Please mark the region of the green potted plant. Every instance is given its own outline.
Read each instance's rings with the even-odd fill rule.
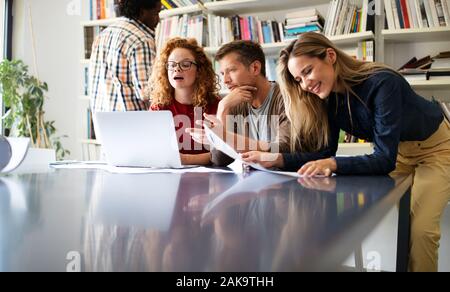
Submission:
[[[56,136],[56,129],[54,125],[54,121],[45,121],[44,117],[45,113],[43,109],[45,98],[45,93],[48,92],[48,85],[35,77],[29,75],[27,66],[20,60],[3,60],[0,64],[0,92],[7,110],[2,120],[9,136],[16,137],[28,137],[32,148],[47,149],[54,149],[58,159],[62,159],[71,152],[64,149],[60,139],[68,136]]]

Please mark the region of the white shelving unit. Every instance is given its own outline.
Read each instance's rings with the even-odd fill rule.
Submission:
[[[372,31],[364,32],[354,33],[347,35],[329,37],[331,41],[338,45],[351,45],[363,40],[367,40],[374,39],[374,35]],[[261,45],[265,53],[269,55],[273,54],[278,52],[289,44],[289,42],[280,42],[282,43],[263,44]],[[220,49],[217,47],[206,47],[205,50],[208,54],[214,54]]]
[[[292,9],[301,8],[305,6],[311,6],[330,3],[330,0],[318,0],[314,1],[302,0],[279,0],[275,1],[271,0],[228,0],[228,1],[207,2],[205,5],[206,9],[210,12],[221,15],[246,14],[250,13],[267,12],[274,10],[287,10]]]
[[[160,12],[160,18],[167,18],[173,16],[192,13],[201,12],[202,10],[202,8],[200,4],[196,4],[198,5],[193,5],[184,7],[167,10],[164,10]]]
[[[338,148],[337,155],[338,156],[344,156],[365,155],[369,155],[373,153],[374,152],[374,148],[373,144],[369,143],[340,143]]]
[[[381,34],[386,43],[400,43],[404,42],[408,43],[423,42],[432,42],[450,40],[450,27],[437,27],[433,28],[413,29],[386,30],[382,30]]]
[[[120,18],[112,18],[110,19],[105,19],[97,20],[85,21],[81,22],[82,27],[88,27],[103,26],[107,26],[112,24]]]
[[[325,4],[331,2],[328,0],[317,0],[311,3],[313,1],[303,0],[278,0],[275,9],[273,0],[228,0],[224,1],[208,2],[203,5],[199,4],[184,7],[161,11],[160,18],[165,18],[178,15],[194,13],[198,13],[202,11],[222,15],[245,14],[259,12],[266,12],[272,10],[285,10],[307,6],[311,6],[319,4]]]
[[[420,90],[450,90],[450,78],[449,76],[448,80],[433,80],[419,81],[415,81],[409,82],[411,86],[415,89]]]
[[[450,47],[450,27],[432,27],[434,28],[412,29],[381,30],[380,44],[377,46],[383,48],[383,61],[396,68],[407,61],[414,56],[421,58],[427,55],[433,56],[442,51],[448,51]],[[414,90],[420,91],[420,94],[428,98],[434,96],[444,100],[450,100],[448,93],[450,89],[450,77],[444,79],[417,81],[411,81],[410,84]],[[400,63],[396,63],[399,59]]]
[[[80,142],[84,144],[97,145],[101,146],[99,145],[101,145],[97,140],[87,139],[81,139]]]

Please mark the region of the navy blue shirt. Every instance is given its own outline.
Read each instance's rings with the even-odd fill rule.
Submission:
[[[340,129],[354,136],[374,143],[374,153],[369,155],[350,157],[336,157],[337,167],[336,174],[387,174],[395,169],[399,142],[404,141],[422,141],[427,139],[438,129],[444,118],[442,110],[438,103],[429,101],[415,93],[406,80],[401,76],[389,71],[381,71],[374,74],[360,84],[351,88],[361,100],[351,94],[348,99],[346,94],[338,94],[332,93],[328,99],[328,113],[330,128],[330,139],[328,148],[316,153],[303,153],[283,154],[286,170],[296,171],[307,162],[331,157],[336,155]],[[350,100],[351,118],[349,112],[347,99]]]

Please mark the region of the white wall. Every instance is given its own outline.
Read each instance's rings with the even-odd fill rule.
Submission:
[[[78,96],[82,93],[82,67],[80,63],[83,47],[82,30],[80,22],[87,19],[87,0],[15,0],[13,10],[14,19],[13,34],[13,58],[22,60],[29,65],[30,73],[35,75],[32,50],[32,39],[30,29],[28,9],[28,3],[30,4],[32,17],[36,48],[37,68],[40,79],[48,83],[49,87],[48,98],[45,107],[47,120],[55,120],[58,135],[66,135],[70,137],[62,141],[65,148],[71,151],[71,158],[81,159],[81,148],[79,140],[77,121],[77,109],[79,102]],[[75,11],[75,15],[69,15],[67,9],[70,4],[81,4],[80,11]]]

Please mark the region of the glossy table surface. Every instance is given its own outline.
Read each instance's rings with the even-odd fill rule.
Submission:
[[[298,181],[292,178],[258,172],[239,174],[202,173],[126,175],[93,170],[58,170],[47,173],[16,175],[0,178],[0,271],[260,271],[281,271],[338,270],[342,263],[375,227],[391,208],[396,205],[411,185],[411,177],[402,177],[395,180],[383,176],[375,177],[348,176]]]

